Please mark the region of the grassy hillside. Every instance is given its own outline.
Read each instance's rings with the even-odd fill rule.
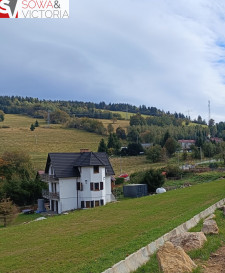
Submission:
[[[129,120],[131,116],[138,114],[136,113],[125,112],[119,111],[110,111],[113,113],[117,113],[121,115],[121,117],[127,120]],[[142,116],[146,118],[147,117],[152,117],[149,115],[142,114]]]
[[[48,152],[79,152],[81,148],[87,148],[93,151],[97,151],[98,144],[102,136],[96,134],[90,133],[84,131],[73,129],[65,129],[58,125],[51,125],[49,129],[44,120],[39,120],[40,127],[36,128],[34,132],[30,131],[30,127],[31,123],[34,123],[36,119],[33,119],[26,116],[16,115],[5,115],[5,122],[0,123],[0,150],[2,154],[4,151],[15,150],[22,150],[27,152],[30,154],[35,167],[38,169],[43,169],[45,165],[46,160]],[[11,128],[1,128],[3,126],[8,126]]]
[[[165,194],[146,197],[138,199],[131,199],[97,208],[77,211],[68,215],[53,217],[41,222],[36,222],[24,225],[14,226],[4,229],[0,229],[0,272],[18,272],[22,273],[33,272],[58,272],[95,273],[101,272],[127,256],[180,224],[214,203],[224,198],[225,186],[225,180],[207,183],[180,190],[172,191]]]
[[[36,128],[32,133],[30,130],[30,125],[35,122],[36,119],[20,115],[5,115],[5,121],[0,124],[0,152],[15,150],[23,150],[30,154],[34,166],[37,170],[44,169],[48,152],[79,152],[81,148],[87,148],[93,151],[97,151],[98,145],[100,140],[103,136],[88,132],[74,129],[66,129],[59,125],[50,125],[50,129],[44,120],[38,120],[40,127]],[[116,174],[120,174],[122,169],[123,173],[127,172],[130,173],[149,168],[150,164],[146,161],[145,157],[128,157],[124,158],[116,157],[111,157],[110,159],[115,170]],[[124,120],[118,120],[113,125],[115,129],[119,126],[126,128],[129,122]],[[112,121],[108,120],[103,120],[103,122],[106,127]],[[1,128],[4,126],[10,128]],[[107,137],[103,137],[107,140]]]
[[[113,128],[114,126],[114,130],[115,132],[117,128],[120,127],[125,128],[123,129],[127,130],[127,128],[129,125],[129,120],[118,120],[113,123],[113,121],[108,119],[101,119],[100,121],[102,122],[106,129],[108,125],[108,124],[112,124]]]

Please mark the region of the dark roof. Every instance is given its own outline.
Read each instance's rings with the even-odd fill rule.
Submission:
[[[46,166],[45,173],[48,173],[50,165],[51,164],[52,164],[55,174],[56,178],[76,177],[80,177],[80,175],[78,167],[97,166],[105,166],[106,170],[106,175],[114,175],[114,172],[107,155],[105,152],[101,153],[88,152],[84,153],[49,153],[48,156]]]

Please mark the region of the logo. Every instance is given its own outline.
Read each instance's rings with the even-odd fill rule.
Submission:
[[[17,18],[32,19],[36,18],[45,19],[43,18],[64,19],[69,18],[69,0],[0,0],[0,18]]]
[[[19,0],[0,0],[0,18],[15,18],[18,14],[16,9],[17,5],[17,1]]]

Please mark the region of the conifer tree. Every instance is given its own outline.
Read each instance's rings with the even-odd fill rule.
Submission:
[[[35,128],[34,124],[31,124],[30,129],[32,132],[33,130],[34,132]]]
[[[107,145],[105,143],[104,139],[101,139],[101,140],[98,147],[98,152],[107,152]]]
[[[37,120],[36,120],[34,125],[35,127],[39,127],[39,124]]]

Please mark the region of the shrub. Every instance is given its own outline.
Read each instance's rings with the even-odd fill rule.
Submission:
[[[115,185],[119,185],[124,183],[124,178],[122,177],[117,177],[115,181]]]
[[[148,192],[155,192],[157,188],[162,187],[163,183],[164,185],[165,180],[164,176],[162,174],[161,170],[157,170],[151,169],[149,171],[145,172],[144,178],[142,182],[142,184],[147,184],[148,188]]]
[[[151,170],[140,172],[138,172],[131,174],[130,178],[130,182],[133,184],[147,184],[149,193],[150,192],[155,192],[157,188],[161,187],[164,184],[165,180],[164,175],[163,177],[162,172],[161,170],[149,169]]]
[[[213,169],[217,169],[218,167],[218,163],[214,162],[209,164],[209,168]]]
[[[156,146],[151,146],[151,147],[147,149],[147,159],[148,159],[153,162],[153,163],[158,162],[161,160],[162,149],[160,145],[154,145]]]

